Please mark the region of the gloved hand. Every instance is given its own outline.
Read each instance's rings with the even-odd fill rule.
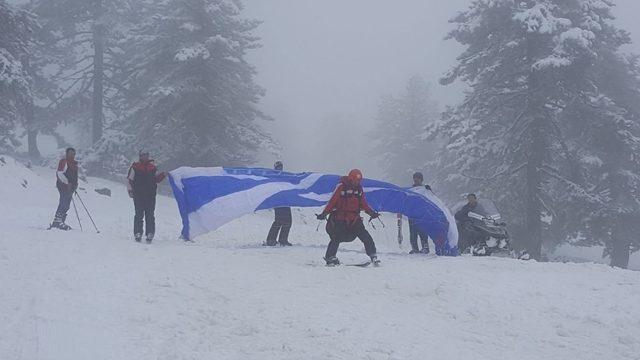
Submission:
[[[134,194],[132,190],[128,190],[129,197],[132,198],[134,197]]]
[[[316,217],[317,219],[323,221],[321,220],[326,220],[327,218],[327,214],[323,212],[323,213],[320,214],[316,214]]]
[[[382,215],[381,214],[377,212],[374,212],[369,214],[370,218],[370,220],[373,220],[378,218]]]

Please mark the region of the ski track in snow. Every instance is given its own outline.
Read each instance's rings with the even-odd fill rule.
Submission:
[[[181,225],[174,200],[160,195],[157,210],[157,238],[152,245],[134,243],[131,237],[133,207],[123,185],[92,178],[81,193],[102,233],[96,235],[86,215],[82,214],[84,232],[45,231],[58,202],[53,169],[36,169],[37,174],[10,162],[0,169],[0,289],[0,359],[94,360],[101,359],[433,359],[636,359],[640,358],[640,273],[593,264],[538,263],[496,258],[443,258],[401,255],[395,242],[395,227],[372,230],[384,265],[380,268],[324,267],[322,257],[328,239],[322,228],[317,232],[313,211],[295,211],[291,240],[299,245],[288,248],[264,248],[258,245],[266,235],[273,214],[264,211],[238,220],[190,244],[176,240]],[[366,259],[359,241],[341,246],[339,256],[343,262],[359,262]],[[114,192],[111,198],[98,195],[93,189],[107,186]],[[77,228],[75,214],[70,211],[67,223]],[[21,179],[29,180],[27,188],[20,186]]]

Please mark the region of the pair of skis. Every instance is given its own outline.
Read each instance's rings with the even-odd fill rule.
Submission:
[[[369,266],[373,263],[370,261],[364,261],[366,262],[358,263],[342,263],[335,265],[325,265],[328,267],[338,267],[342,266],[353,267],[359,267],[364,268]],[[380,265],[375,265],[378,266]]]

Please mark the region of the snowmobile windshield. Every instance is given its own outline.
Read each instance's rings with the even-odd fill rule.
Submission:
[[[473,212],[477,214],[481,215],[485,218],[492,219],[496,220],[500,218],[500,214],[494,202],[490,200],[484,199],[479,200],[477,205]]]

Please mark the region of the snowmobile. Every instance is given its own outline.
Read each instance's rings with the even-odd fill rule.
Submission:
[[[515,254],[510,245],[510,238],[507,229],[507,224],[502,220],[501,215],[493,201],[485,199],[480,199],[474,210],[468,213],[469,220],[464,223],[458,223],[459,237],[459,248],[461,253],[469,253],[475,256],[498,256],[519,258],[526,259],[526,254]],[[456,212],[463,207],[463,203],[456,206]]]

